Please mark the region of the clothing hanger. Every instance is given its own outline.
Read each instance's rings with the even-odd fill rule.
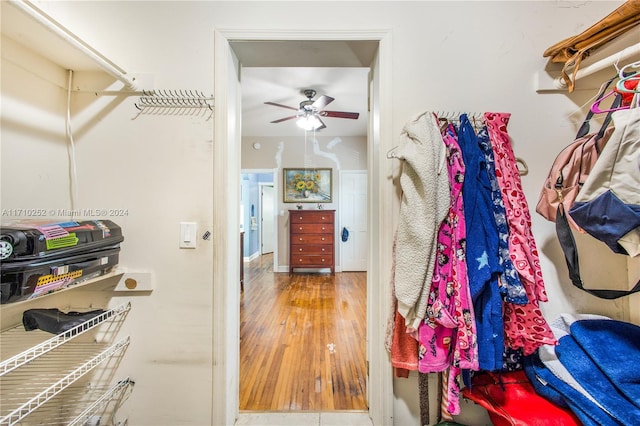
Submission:
[[[516,162],[518,170],[519,175],[522,176],[527,175],[529,170],[525,160],[519,157],[516,157]]]
[[[439,129],[441,133],[444,133],[450,123],[449,119],[441,117],[438,117],[438,121],[442,124],[439,125]]]
[[[630,80],[637,80],[639,76],[637,71],[627,71],[628,69],[633,68],[640,68],[640,60],[626,65],[621,68],[618,67],[618,61],[617,59],[614,65],[618,73],[620,80],[616,83],[616,88],[619,92],[628,93],[636,93],[637,88],[637,84],[630,88],[624,84],[626,82]]]
[[[630,106],[630,108],[639,108],[640,106],[640,92],[635,92],[632,100]]]
[[[596,101],[603,95],[606,89],[617,77],[617,75],[608,80],[603,82],[597,91],[595,95],[590,98],[584,103],[577,108],[565,117],[569,118],[579,113],[580,120],[584,120],[582,116],[584,108]],[[574,119],[570,119],[572,124],[578,124],[579,121]]]
[[[391,159],[397,158],[396,153],[398,146],[395,146],[389,150],[386,154],[386,158]]]
[[[638,93],[639,87],[638,89],[638,84],[640,81],[640,73],[636,72],[626,76],[620,79],[616,84],[616,90],[621,93]],[[627,85],[624,83],[629,83],[627,82],[631,82],[631,84]]]
[[[592,105],[590,109],[594,114],[606,113],[620,110],[629,109],[629,105],[624,105],[617,107],[606,109],[601,110],[599,104],[605,99],[613,95],[620,95],[614,89],[608,93],[600,98],[595,102]]]
[[[628,68],[640,68],[640,61],[634,62],[626,65],[621,68],[618,68],[617,64],[617,60],[615,64],[615,66],[618,71],[618,74],[621,79],[625,78],[626,74]],[[636,72],[632,72],[632,74],[636,74]]]

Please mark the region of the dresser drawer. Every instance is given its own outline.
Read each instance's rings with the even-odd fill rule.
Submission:
[[[304,223],[328,223],[333,224],[334,220],[333,212],[313,211],[304,211],[304,213],[290,213],[290,219],[291,225],[295,224]]]
[[[291,244],[329,244],[333,245],[334,239],[333,231],[331,234],[299,234],[291,235]]]
[[[329,233],[333,234],[334,229],[332,224],[312,224],[296,223],[291,225],[290,229],[292,234],[299,234],[303,233],[310,234],[316,234]]]
[[[292,255],[291,259],[293,263],[290,267],[302,267],[306,266],[321,267],[333,267],[333,255],[329,255],[325,256],[321,255]]]
[[[312,269],[323,269],[330,268],[333,275],[335,271],[335,210],[289,210],[289,229],[290,233],[289,248],[289,273],[292,274],[295,268]]]
[[[315,254],[333,254],[333,245],[325,245],[309,244],[307,245],[291,245],[292,255],[296,256],[297,255],[306,254],[310,255]]]

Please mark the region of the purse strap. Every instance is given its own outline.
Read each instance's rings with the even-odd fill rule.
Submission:
[[[556,221],[556,231],[560,245],[563,251],[569,272],[569,277],[574,286],[599,298],[611,300],[630,295],[640,291],[640,281],[630,290],[594,290],[584,288],[582,279],[580,275],[579,259],[577,246],[572,232],[562,203],[559,203],[557,210]]]
[[[608,112],[598,133],[595,140],[595,148],[598,155],[601,153],[601,149],[598,143],[604,136],[605,132],[612,120],[612,115],[615,110],[622,105],[623,98],[622,94],[617,93],[614,100],[611,106],[611,110]]]

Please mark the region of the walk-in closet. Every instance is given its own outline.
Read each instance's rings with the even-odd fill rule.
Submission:
[[[100,1],[5,0],[1,2],[0,235],[0,424],[165,425],[347,424],[412,426],[441,424],[480,425],[562,420],[562,424],[608,425],[640,423],[635,365],[640,359],[640,284],[637,146],[639,142],[640,1]]]

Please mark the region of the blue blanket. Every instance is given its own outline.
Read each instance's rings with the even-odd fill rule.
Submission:
[[[640,364],[640,349],[637,342],[640,337],[640,328],[624,322],[607,319],[605,320],[594,319],[574,321],[570,326],[568,334],[560,338],[555,350],[558,359],[575,380],[579,383],[598,404],[615,419],[625,425],[637,424],[640,416],[639,398],[637,392],[638,365]]]
[[[589,356],[593,362],[608,379],[616,389],[622,398],[626,398],[636,409],[640,409],[640,327],[630,323],[613,320],[591,320],[587,321],[578,321],[572,324],[570,328],[571,335]],[[640,417],[636,417],[637,422]]]

